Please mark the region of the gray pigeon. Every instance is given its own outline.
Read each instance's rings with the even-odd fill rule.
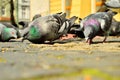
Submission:
[[[120,8],[120,0],[108,0],[110,1],[106,1],[105,4],[107,7],[114,8]]]
[[[109,11],[107,12],[98,12],[94,14],[91,14],[86,17],[83,19],[82,20],[80,23],[80,28],[76,29],[78,31],[82,30],[85,36],[86,42],[90,44],[92,43],[92,39],[97,35],[102,34],[104,34],[105,38],[103,41],[104,43],[106,39],[109,34],[109,31],[113,16],[117,13],[115,12]]]
[[[18,33],[16,29],[12,27],[12,25],[5,23],[4,24],[0,23],[0,41],[5,42],[10,40],[11,39],[16,39],[18,37]],[[6,25],[7,25],[7,26],[6,27]]]
[[[110,35],[114,36],[119,35],[120,35],[120,22],[115,20],[114,18],[112,21],[112,22],[110,30]]]
[[[55,40],[59,38],[63,35],[66,35],[70,28],[74,23],[77,18],[78,17],[73,16],[72,18],[68,19],[66,19],[66,13],[60,13],[58,14],[54,14],[40,17],[36,19],[29,24],[28,29],[27,27],[24,31],[24,39],[28,39],[30,41],[34,43],[44,43],[46,41],[50,41],[50,42]]]

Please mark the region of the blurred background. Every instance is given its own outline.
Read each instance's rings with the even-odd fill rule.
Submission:
[[[42,16],[55,13],[60,12],[66,12],[68,18],[75,15],[76,16],[81,17],[79,18],[83,18],[89,14],[97,12],[103,5],[105,1],[106,0],[12,0],[14,4],[14,14],[15,20],[16,22],[23,21],[31,21],[34,15],[37,14],[41,14]],[[8,21],[9,23],[10,19],[10,10],[11,0],[0,0],[0,21]],[[120,21],[120,13],[120,9],[113,9],[118,12],[119,12],[119,14],[115,16],[115,19],[118,21]]]

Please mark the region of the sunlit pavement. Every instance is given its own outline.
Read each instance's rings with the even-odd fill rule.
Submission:
[[[120,80],[120,37],[109,37],[107,43],[101,43],[102,38],[98,38],[96,39],[94,44],[90,45],[87,44],[83,41],[85,40],[77,39],[73,40],[75,41],[69,40],[71,42],[66,43],[65,41],[64,43],[60,42],[52,44],[33,44],[28,41],[20,42],[3,42],[5,43],[0,42],[0,80]]]

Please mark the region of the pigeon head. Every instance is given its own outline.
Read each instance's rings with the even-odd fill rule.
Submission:
[[[93,37],[94,32],[92,26],[87,26],[84,30],[83,32],[85,36],[86,42],[88,39],[92,39]]]
[[[17,31],[15,29],[11,28],[9,28],[5,27],[2,32],[1,35],[2,41],[9,41],[11,39],[16,39],[17,37]]]
[[[26,37],[24,38],[27,38],[29,40],[39,39],[41,36],[39,29],[33,25],[33,27],[32,25]]]

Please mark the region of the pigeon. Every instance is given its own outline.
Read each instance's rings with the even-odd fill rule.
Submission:
[[[108,0],[110,1],[106,1],[105,4],[107,7],[114,8],[120,8],[120,0]]]
[[[5,23],[0,23],[0,41],[5,42],[9,41],[10,39],[14,39],[18,38],[18,32],[12,25]]]
[[[113,36],[120,35],[120,22],[115,20],[116,19],[113,19],[111,25],[110,31],[110,35]]]
[[[51,42],[55,40],[60,38],[62,36],[67,34],[67,33],[70,29],[70,28],[74,23],[77,18],[76,16],[71,17],[70,19],[66,19],[66,13],[57,13],[55,14],[49,15],[40,17],[36,19],[29,24],[28,29],[27,27],[24,31],[24,39],[22,40],[26,39],[32,42],[33,43],[44,43],[45,41],[49,41]]]
[[[80,23],[80,27],[77,29],[75,30],[79,31],[83,31],[85,38],[87,43],[91,44],[92,43],[92,39],[97,35],[104,34],[105,38],[104,38],[103,42],[105,42],[108,35],[109,35],[109,31],[113,16],[117,14],[117,13],[110,10],[111,11],[103,12],[97,12],[93,14],[88,15],[88,16],[83,19],[82,20]]]

